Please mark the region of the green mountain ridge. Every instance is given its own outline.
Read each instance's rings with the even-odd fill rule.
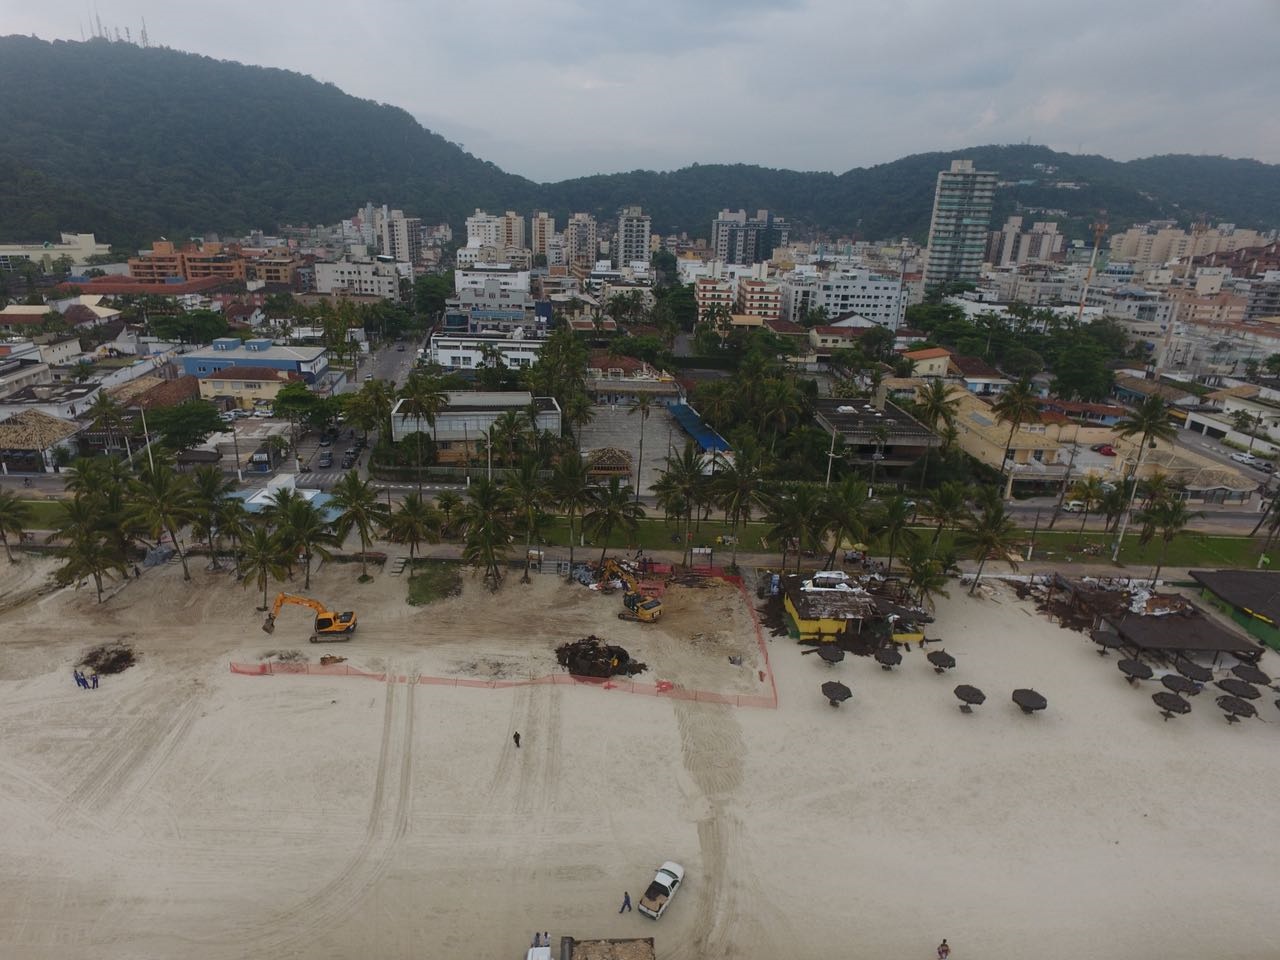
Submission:
[[[1152,218],[1208,219],[1267,229],[1280,223],[1280,166],[1222,157],[1175,155],[1120,162],[1098,156],[1063,154],[1038,145],[992,146],[920,154],[839,174],[782,170],[750,165],[694,165],[674,172],[636,171],[541,184],[504,171],[425,128],[403,109],[360,99],[297,72],[246,65],[178,51],[97,40],[77,43],[13,36],[0,38],[0,156],[0,237],[15,240],[55,239],[58,231],[92,231],[114,244],[135,245],[160,236],[179,237],[210,231],[232,234],[289,223],[334,223],[368,200],[397,206],[429,222],[447,221],[458,227],[473,209],[549,210],[561,222],[576,210],[611,218],[621,206],[640,203],[652,216],[655,230],[705,236],[718,209],[770,209],[810,233],[881,238],[903,235],[925,239],[937,172],[960,156],[999,173],[1002,181],[1034,181],[998,190],[993,226],[1020,209],[1028,219],[1060,219],[1068,236],[1083,237],[1103,209],[1113,229]],[[1058,167],[1051,179],[1035,169],[1036,163]],[[1080,189],[1056,188],[1049,180],[1077,182]],[[1034,209],[1065,210],[1062,216],[1039,215]]]

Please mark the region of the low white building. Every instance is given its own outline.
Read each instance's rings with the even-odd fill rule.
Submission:
[[[40,243],[0,243],[0,270],[19,270],[25,263],[33,263],[46,272],[51,270],[54,263],[65,256],[75,267],[87,266],[90,257],[106,257],[110,252],[109,244],[97,242],[94,234],[75,234],[61,233],[59,243],[44,242]]]
[[[512,338],[499,335],[465,334],[434,334],[430,342],[430,361],[448,370],[473,370],[483,365],[487,355],[495,352],[508,368],[528,367],[535,362],[543,344],[541,340]]]

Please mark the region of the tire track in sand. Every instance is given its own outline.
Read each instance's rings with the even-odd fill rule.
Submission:
[[[361,843],[342,869],[326,883],[294,905],[240,930],[203,941],[234,948],[229,956],[244,957],[246,946],[253,945],[258,956],[268,956],[307,940],[362,908],[366,894],[386,873],[397,850],[398,841],[408,832],[411,806],[415,701],[418,686],[415,678],[411,678],[400,696],[394,672],[389,670],[379,754],[368,822]],[[398,783],[389,784],[389,777],[398,777]]]

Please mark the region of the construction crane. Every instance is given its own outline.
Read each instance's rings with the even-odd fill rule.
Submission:
[[[297,605],[316,611],[311,642],[334,641],[342,641],[349,640],[357,625],[357,617],[354,611],[338,612],[332,611],[319,601],[309,598],[288,594],[281,592],[276,598],[272,608],[261,628],[269,634],[274,632],[276,619],[284,605]]]
[[[1093,233],[1093,246],[1087,272],[1081,291],[1076,320],[1077,327],[1082,323],[1083,313],[1101,241],[1109,226],[1106,217],[1106,211],[1102,210],[1099,220],[1091,225]]]
[[[614,559],[607,559],[603,565],[600,578],[601,582],[616,579],[624,584],[623,604],[625,609],[618,614],[619,619],[643,623],[654,623],[661,617],[663,605],[660,599],[646,596],[641,592],[638,580],[631,571]]]

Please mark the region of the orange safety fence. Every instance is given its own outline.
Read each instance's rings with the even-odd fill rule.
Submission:
[[[469,688],[504,689],[522,686],[547,684],[564,685],[589,685],[602,689],[677,700],[771,709],[777,708],[777,690],[769,660],[766,642],[755,609],[747,595],[741,578],[718,573],[718,577],[737,587],[751,616],[759,651],[765,667],[760,673],[761,682],[768,678],[770,695],[731,694],[682,688],[667,680],[659,680],[651,684],[616,678],[603,678],[576,676],[567,673],[517,679],[484,679],[440,677],[369,672],[346,664],[319,664],[271,661],[259,663],[230,663],[231,673],[249,676],[265,676],[276,675],[351,676],[401,683]]]

